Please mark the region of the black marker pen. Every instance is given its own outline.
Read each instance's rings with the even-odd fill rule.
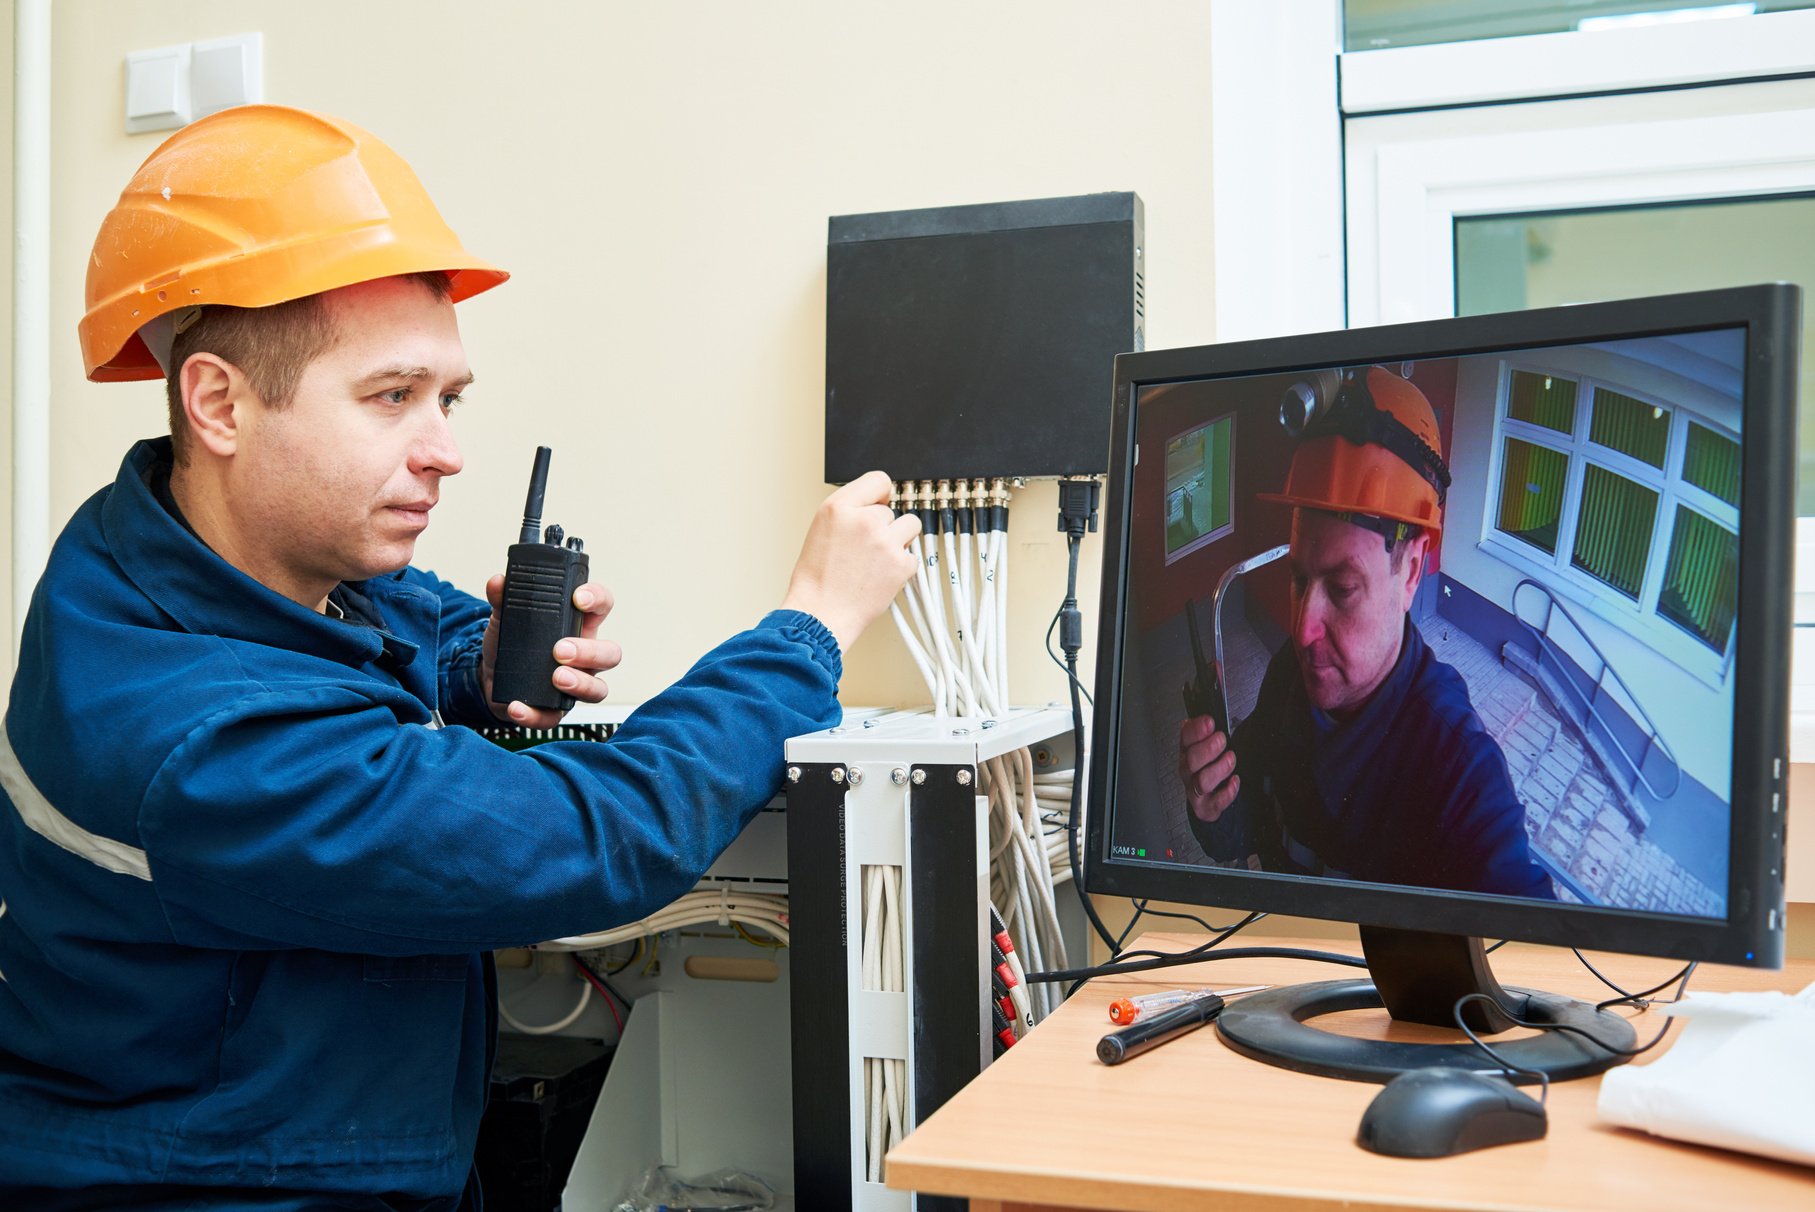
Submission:
[[[1141,1020],[1133,1025],[1101,1037],[1097,1046],[1097,1057],[1106,1065],[1117,1064],[1197,1028],[1213,1020],[1225,1007],[1225,1000],[1221,996],[1210,994]]]

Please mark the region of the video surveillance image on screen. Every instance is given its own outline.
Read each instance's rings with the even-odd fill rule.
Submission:
[[[1284,873],[1717,919],[1727,916],[1745,329],[1732,328],[1637,339],[1139,387],[1128,531],[1121,743],[1109,852],[1118,861]]]

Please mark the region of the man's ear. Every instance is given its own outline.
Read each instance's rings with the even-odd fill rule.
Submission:
[[[1405,609],[1409,611],[1425,571],[1427,559],[1431,548],[1432,532],[1424,528],[1417,537],[1406,541],[1406,549],[1401,570]]]
[[[245,376],[237,367],[212,353],[198,352],[188,356],[181,369],[179,381],[185,418],[193,441],[210,453],[220,457],[230,457],[237,449],[243,415],[240,409],[249,393]]]

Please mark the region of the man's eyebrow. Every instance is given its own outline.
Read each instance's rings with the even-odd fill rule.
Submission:
[[[1363,575],[1366,570],[1364,565],[1352,555],[1332,564],[1318,569],[1309,569],[1297,559],[1289,559],[1290,568],[1294,574],[1307,577],[1327,577],[1346,572],[1356,575]]]
[[[424,366],[409,366],[399,364],[374,371],[359,380],[357,386],[361,388],[373,387],[381,383],[402,380],[419,380],[433,377],[434,372]],[[456,391],[463,390],[475,381],[475,375],[470,370],[449,383],[449,387]]]

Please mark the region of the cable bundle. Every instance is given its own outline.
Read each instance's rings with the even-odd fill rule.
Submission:
[[[989,800],[990,892],[992,909],[1000,914],[1006,934],[1019,938],[1031,964],[1039,970],[1053,964],[1064,967],[1066,951],[1057,915],[1055,884],[1070,876],[1062,815],[1054,828],[1055,811],[1069,812],[1069,802],[1041,796],[1029,749],[1023,748],[983,763],[983,786]],[[1041,1019],[1058,1005],[1057,991],[1043,987],[1034,992],[1036,1019]],[[1064,873],[1056,877],[1055,865]]]
[[[902,595],[907,610],[892,602],[891,615],[929,690],[936,716],[1002,716],[1007,709],[1007,531],[1009,491],[1007,480],[904,481],[894,486],[893,503],[898,513],[916,512],[923,530],[910,547],[919,562]]]
[[[862,988],[882,992],[905,992],[906,983],[903,938],[901,867],[868,864],[862,868]],[[887,1151],[904,1137],[908,1126],[906,1061],[901,1058],[864,1057],[866,1171],[869,1181],[882,1182],[882,1160]]]
[[[612,929],[555,940],[539,945],[542,950],[577,951],[596,950],[681,928],[714,924],[724,927],[740,924],[760,929],[784,945],[790,940],[787,896],[746,891],[724,884],[709,886],[703,884],[647,918]]]
[[[894,508],[919,515],[924,530],[911,547],[920,564],[890,613],[929,691],[936,717],[1004,717],[1008,712],[1007,601],[1009,484],[1006,479],[903,481],[895,485]],[[1034,772],[1031,753],[1026,748],[988,760],[978,774],[988,796],[992,901],[1035,967],[1066,964],[1053,889],[1072,876],[1065,827],[1071,812],[1071,771]],[[1035,994],[1036,1017],[1044,1017],[1056,1004],[1057,992],[1042,988]]]
[[[998,1055],[1034,1026],[1034,1020],[1027,988],[1026,975],[999,912],[992,905],[990,938],[993,1017],[999,1019],[995,1027]]]

